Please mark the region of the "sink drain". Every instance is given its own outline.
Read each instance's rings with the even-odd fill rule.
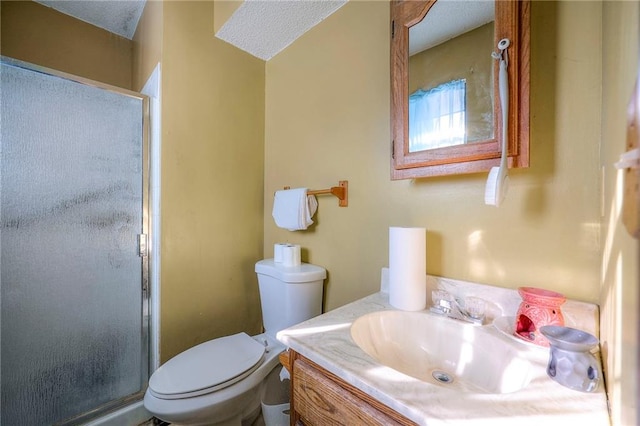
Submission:
[[[443,371],[436,370],[432,372],[432,374],[433,378],[440,383],[446,384],[450,384],[454,381],[453,377],[447,373]]]

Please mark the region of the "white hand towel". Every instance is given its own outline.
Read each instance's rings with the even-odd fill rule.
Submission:
[[[287,190],[280,190],[275,193],[272,215],[277,226],[291,231],[304,230],[313,223],[312,218],[317,208],[317,201],[314,195],[307,195],[307,188],[298,188]]]

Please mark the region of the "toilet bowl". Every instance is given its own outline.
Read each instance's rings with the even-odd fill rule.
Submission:
[[[258,415],[262,397],[264,380],[271,371],[280,367],[278,355],[286,348],[270,336],[264,333],[250,338],[245,332],[203,343],[178,355],[162,366],[153,374],[144,398],[145,408],[157,417],[172,424],[183,425],[241,425],[243,420],[251,422]],[[212,368],[201,368],[209,351],[212,358]],[[220,348],[225,345],[227,357],[214,353]],[[211,342],[221,344],[218,348],[205,346]],[[204,371],[214,372],[209,376],[197,374]],[[257,346],[251,347],[245,339],[251,340]],[[234,360],[245,361],[245,364],[235,365]],[[238,339],[233,342],[228,341],[229,337]],[[179,365],[170,361],[178,361]]]
[[[144,398],[144,406],[154,416],[175,425],[250,425],[259,415],[268,375],[281,367],[277,356],[286,348],[276,340],[275,336],[278,331],[320,314],[322,305],[322,285],[327,272],[321,267],[304,263],[294,267],[286,267],[269,259],[256,263],[258,277],[265,333],[254,336],[240,333],[208,341],[189,349],[166,362],[151,377]]]

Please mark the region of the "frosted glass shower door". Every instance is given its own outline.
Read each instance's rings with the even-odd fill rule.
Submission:
[[[26,68],[26,64],[3,58],[1,74],[0,229],[0,351],[1,424],[9,426],[79,423],[140,394],[146,387],[148,372],[146,258],[139,256],[138,235],[145,232],[145,171],[144,114],[147,99],[128,92],[124,94]]]

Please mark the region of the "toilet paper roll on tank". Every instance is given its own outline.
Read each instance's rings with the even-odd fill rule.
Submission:
[[[283,243],[275,243],[274,246],[274,263],[280,263],[286,267],[293,267],[301,265],[301,249],[300,245],[295,244]]]
[[[389,227],[389,301],[392,306],[399,309],[409,311],[416,311],[425,309],[427,305],[426,272],[426,229],[417,227]]]

